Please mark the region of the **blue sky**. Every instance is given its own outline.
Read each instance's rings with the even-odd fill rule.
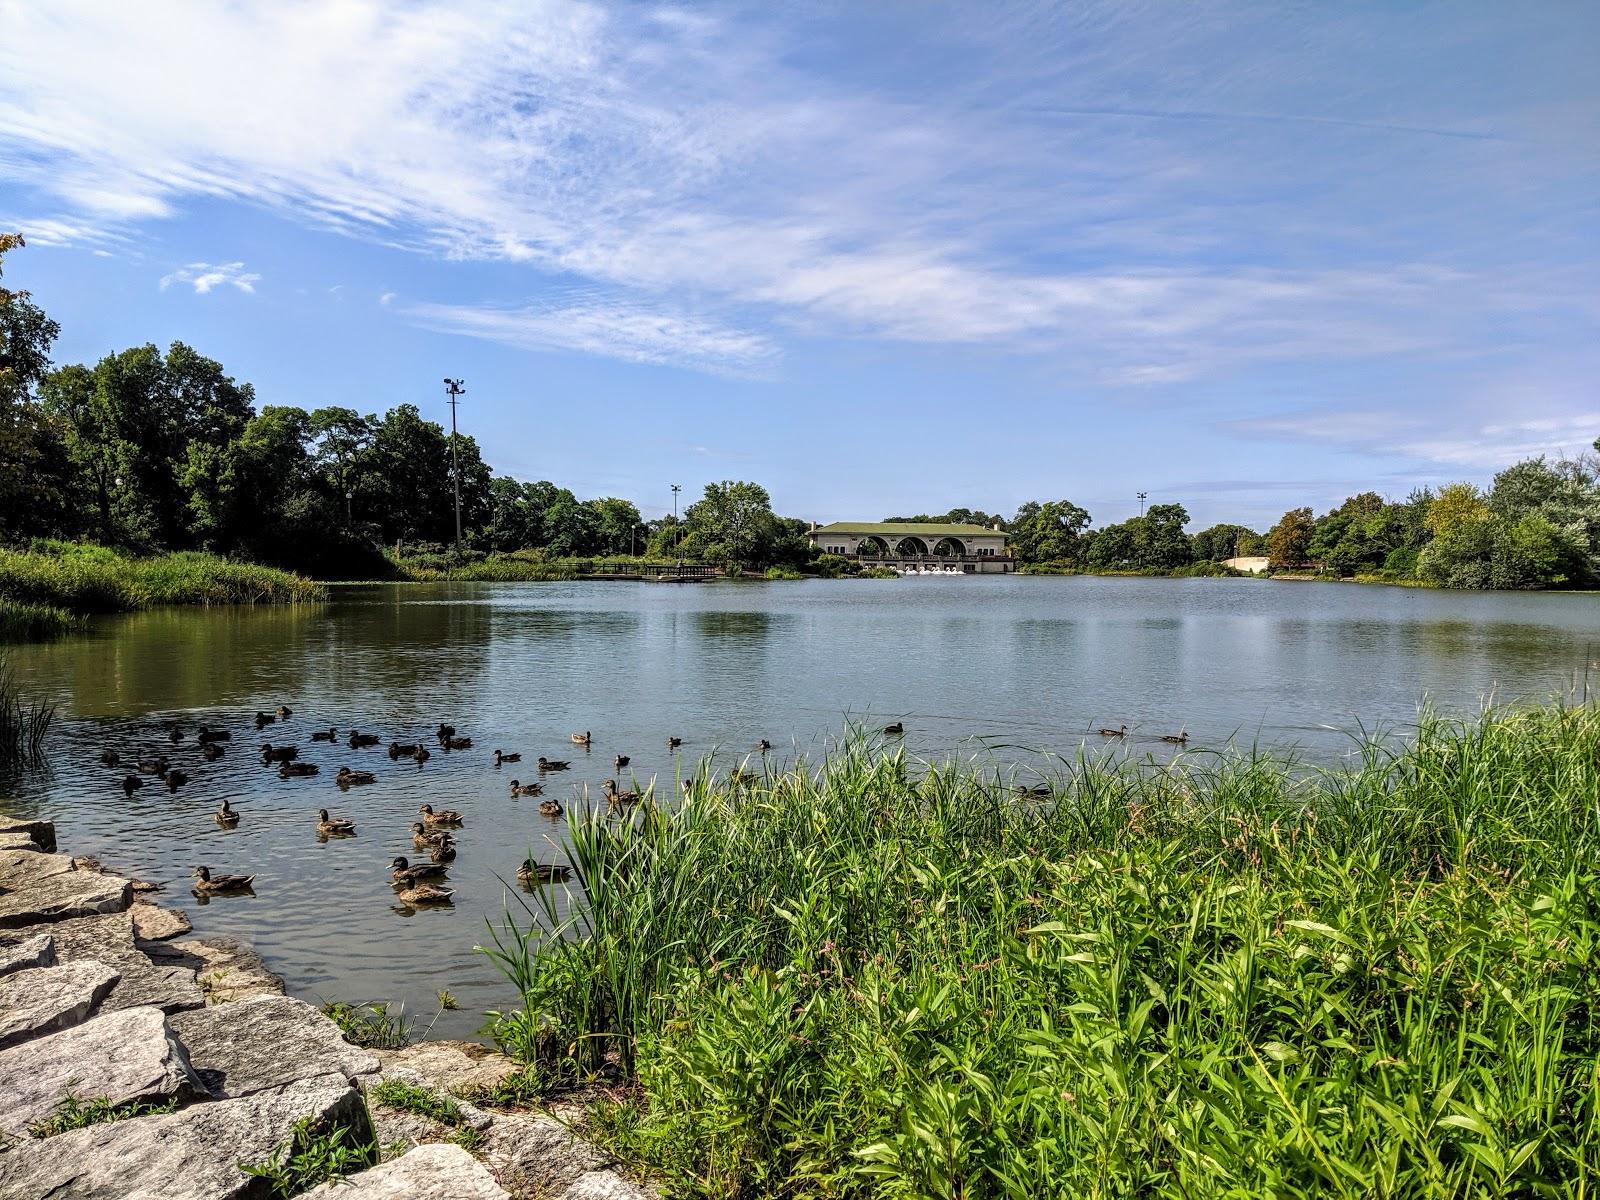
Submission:
[[[671,506],[667,484],[747,477],[767,483],[780,512],[825,520],[1069,497],[1103,522],[1128,516],[1137,490],[1186,504],[1198,525],[1237,518],[1263,528],[1292,503],[1325,508],[1352,491],[1488,476],[1517,455],[1582,451],[1600,431],[1600,6],[1589,2],[885,4],[318,3],[148,5],[0,0],[0,224],[29,238],[6,272],[64,324],[57,361],[88,360],[125,345],[183,339],[255,384],[261,402],[382,409],[409,401],[444,419],[443,376],[467,379],[462,421],[500,472],[633,499],[649,514]]]

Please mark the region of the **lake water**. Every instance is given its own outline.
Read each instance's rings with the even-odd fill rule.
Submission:
[[[1425,697],[1445,711],[1475,711],[1485,697],[1541,699],[1582,686],[1600,654],[1600,595],[1472,593],[1267,581],[1015,577],[651,585],[604,583],[337,587],[331,604],[310,609],[169,610],[104,620],[83,636],[10,652],[26,690],[60,703],[50,771],[0,783],[0,809],[54,818],[62,848],[162,883],[200,931],[246,936],[306,999],[399,1000],[426,1019],[437,988],[450,988],[464,1008],[441,1019],[435,1033],[470,1036],[484,1011],[514,1000],[488,962],[473,952],[527,849],[556,860],[564,825],[508,791],[537,755],[574,760],[571,773],[546,776],[547,791],[566,802],[584,786],[597,792],[618,753],[633,759],[623,774],[675,795],[677,774],[708,753],[732,767],[763,737],[775,744],[773,759],[818,752],[853,719],[873,728],[903,720],[907,751],[922,757],[970,756],[1039,763],[1047,752],[1073,754],[1097,726],[1130,727],[1117,753],[1167,755],[1160,734],[1187,730],[1192,751],[1236,738],[1332,759],[1350,750],[1353,727],[1404,732]],[[409,912],[396,909],[385,866],[398,853],[417,858],[406,829],[423,801],[464,811],[453,907]],[[398,766],[380,749],[350,751],[341,739],[352,727],[405,741],[428,740],[441,721],[474,738],[473,749]],[[97,756],[108,746],[125,756],[164,751],[194,779],[174,795],[154,781],[129,799]],[[256,895],[196,904],[187,892],[190,868],[203,862],[220,871],[256,873]],[[258,764],[260,740],[295,744],[323,773],[285,782]],[[225,759],[205,764],[192,737],[202,720],[233,731]],[[314,814],[322,805],[359,823],[356,838],[319,842]],[[378,773],[378,784],[341,793],[331,777],[341,764]],[[210,817],[225,795],[243,815],[236,830],[221,831]],[[282,704],[295,716],[256,735],[251,717]],[[524,764],[493,768],[494,748],[522,753]],[[311,730],[335,726],[338,746],[310,742]],[[589,753],[569,744],[573,730],[594,731]],[[189,732],[175,749],[164,734],[173,719]]]

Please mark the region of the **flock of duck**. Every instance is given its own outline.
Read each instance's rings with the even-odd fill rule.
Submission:
[[[398,903],[406,907],[449,904],[455,892],[444,885],[458,853],[454,832],[465,824],[462,813],[423,802],[410,829],[413,847],[428,857],[415,862],[402,855],[387,864]],[[99,758],[103,765],[132,767],[122,778],[120,788],[129,796],[145,786],[147,775],[175,792],[192,778],[162,754],[136,758],[126,763],[115,749],[106,749]],[[260,762],[285,780],[320,775],[320,765],[301,760],[297,746],[263,741],[259,747]],[[254,875],[214,872],[205,864],[193,868],[193,891],[200,897],[233,894],[253,894]],[[570,866],[538,862],[529,857],[515,871],[520,884],[529,888],[570,879]],[[205,761],[214,763],[225,756],[224,744],[232,741],[231,732],[201,724],[193,737]],[[322,840],[355,836],[356,822],[319,807],[316,834]],[[426,744],[391,741],[386,750],[391,761],[425,762],[433,755]],[[436,740],[443,753],[471,750],[473,742],[449,724],[438,725]],[[615,777],[604,781],[603,792],[610,808],[637,804],[643,798],[640,791],[620,788]],[[332,779],[342,791],[377,782],[375,772],[341,766]],[[293,711],[285,704],[272,713],[258,712],[255,717],[256,733],[292,719]],[[225,797],[212,817],[219,826],[229,829],[239,826],[241,815]],[[350,730],[345,742],[352,751],[382,746],[379,735]],[[570,770],[572,762],[539,756],[532,765],[539,775]],[[512,796],[542,797],[542,782],[509,781]],[[564,808],[555,797],[543,797],[538,812],[549,817],[563,816]],[[495,749],[493,763],[496,768],[522,762],[522,754]],[[335,744],[340,740],[337,729],[311,731],[311,742]],[[171,724],[166,735],[175,747],[187,738],[181,725]],[[571,733],[570,742],[587,750],[593,745],[592,733]],[[631,757],[620,753],[612,759],[618,773],[628,765]],[[764,738],[755,747],[764,754],[773,748]],[[683,739],[671,736],[668,749],[680,748]]]

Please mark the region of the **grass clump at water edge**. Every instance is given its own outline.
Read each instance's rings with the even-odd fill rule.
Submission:
[[[572,855],[587,903],[563,925],[552,906],[496,931],[490,953],[520,989],[524,1007],[491,1023],[502,1048],[553,1073],[618,1068],[635,1086],[594,1115],[612,1148],[688,1195],[987,1196],[1460,1196],[1585,1194],[1600,1180],[1599,988],[1600,710],[1559,706],[1456,723],[1426,718],[1408,748],[1367,745],[1355,767],[1321,773],[1269,755],[1189,753],[1162,767],[1085,758],[1061,765],[1048,800],[1018,799],[1007,780],[962,764],[915,773],[904,756],[854,744],[825,762],[723,787],[700,781],[677,811],[645,811],[629,822],[575,815]]]

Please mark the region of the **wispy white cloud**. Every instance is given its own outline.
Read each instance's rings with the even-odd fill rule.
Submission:
[[[243,262],[216,264],[196,262],[174,270],[161,278],[159,286],[162,291],[174,284],[187,284],[192,286],[196,294],[207,294],[219,286],[230,286],[244,293],[253,293],[255,284],[263,278],[260,274],[245,271]]]

